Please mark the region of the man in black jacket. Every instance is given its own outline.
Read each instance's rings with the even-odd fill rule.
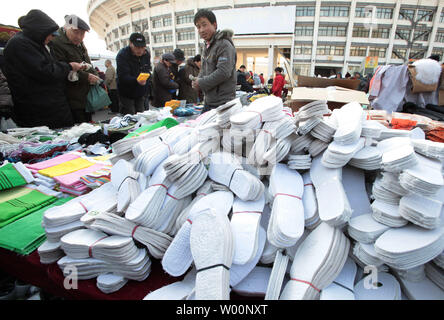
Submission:
[[[175,56],[171,53],[166,53],[162,55],[162,59],[155,67],[153,73],[153,106],[157,108],[161,108],[164,107],[166,102],[173,99],[173,94],[179,87],[178,83],[175,80],[174,75],[171,69],[172,65],[175,61]]]
[[[144,36],[139,33],[133,33],[130,37],[130,45],[120,50],[116,58],[117,66],[117,84],[119,95],[119,102],[120,108],[119,112],[122,114],[132,114],[145,111],[144,102],[148,91],[150,79],[146,80],[138,80],[139,73],[151,73],[151,66],[150,55],[146,48],[146,41]]]
[[[5,65],[3,70],[8,82],[14,104],[13,113],[13,118],[17,125],[24,127],[47,126],[51,128],[71,127],[74,123],[70,108],[64,91],[65,81],[70,71],[78,71],[83,68],[79,63],[71,62],[59,62],[54,59],[48,45],[53,38],[59,27],[50,17],[40,10],[31,10],[27,15],[19,18],[18,23],[22,31],[9,40],[4,51]]]

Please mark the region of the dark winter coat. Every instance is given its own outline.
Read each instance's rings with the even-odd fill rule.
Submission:
[[[210,41],[208,48],[205,46],[202,56],[202,67],[199,76],[198,84],[204,94],[204,101],[205,105],[214,106],[218,106],[236,98],[236,85],[237,81],[236,68],[237,57],[235,48],[232,40],[233,32],[229,30],[217,31]]]
[[[7,80],[3,73],[1,69],[0,70],[0,116],[3,117],[11,117],[12,113],[12,109],[13,105],[10,90],[8,85]]]
[[[79,62],[77,63],[85,62],[91,65],[91,61],[86,48],[82,42],[79,46],[73,44],[67,37],[64,28],[60,28],[58,31],[60,35],[54,39],[51,45],[54,52],[54,56],[57,60],[69,63],[72,62]],[[87,98],[88,93],[91,87],[88,80],[88,76],[90,73],[98,76],[97,71],[92,68],[89,70],[78,72],[79,80],[74,82],[69,81],[66,79],[66,91],[68,102],[72,110],[84,110],[86,106]]]
[[[197,77],[199,74],[200,69],[195,63],[192,58],[187,60],[186,64],[179,72],[179,100],[185,100],[189,103],[197,103],[198,91],[192,88],[192,82],[189,77],[191,75]]]
[[[159,108],[164,107],[166,102],[172,100],[172,93],[169,91],[179,88],[179,85],[173,80],[174,76],[171,70],[163,63],[159,62],[155,67],[153,72],[152,81],[153,89],[152,93],[154,98],[153,101],[153,106]]]
[[[240,85],[241,85],[240,91],[249,92],[253,92],[254,90],[252,85],[248,82],[246,78],[246,74],[238,70],[237,73],[237,84]]]
[[[142,86],[136,81],[140,73],[151,73],[151,68],[150,53],[147,51],[143,56],[139,57],[133,55],[129,46],[121,49],[117,55],[116,59],[117,67],[117,85],[119,93],[122,96],[131,99],[136,99],[147,95],[150,81],[148,80],[145,86]]]
[[[58,29],[58,25],[50,18],[40,10],[31,10],[27,16],[20,18],[19,24],[23,31],[17,34],[9,40],[4,50],[5,64],[3,71],[7,79],[14,103],[14,120],[18,125],[23,127],[46,126],[53,128],[59,128],[73,125],[73,118],[65,94],[65,80],[72,69],[68,63],[56,61],[44,43],[46,37]]]

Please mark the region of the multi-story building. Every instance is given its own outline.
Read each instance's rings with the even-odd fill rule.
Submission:
[[[444,0],[341,0],[260,1],[247,0],[90,0],[87,8],[92,28],[105,40],[108,49],[115,52],[128,44],[130,34],[137,31],[145,35],[154,61],[164,53],[180,47],[188,57],[201,52],[200,40],[192,19],[199,8],[207,8],[213,10],[217,17],[219,29],[230,28],[235,32],[234,41],[238,54],[237,65],[244,64],[250,70],[270,76],[277,65],[285,66],[296,74],[307,75],[328,75],[332,72],[350,73],[361,70],[366,57],[378,57],[377,61],[379,65],[404,63],[411,59],[427,57],[433,54],[444,55]]]

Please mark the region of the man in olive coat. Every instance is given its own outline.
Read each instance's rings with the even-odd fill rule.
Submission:
[[[154,97],[153,104],[154,107],[159,108],[164,107],[166,102],[172,100],[173,94],[180,86],[175,81],[173,72],[170,68],[175,61],[175,56],[171,53],[166,53],[162,56],[162,60],[155,66],[153,73],[153,93]]]
[[[52,43],[52,48],[56,59],[60,61],[69,62],[73,61],[80,63],[85,62],[91,65],[91,61],[83,41],[86,32],[90,30],[88,24],[78,17],[74,15],[69,15],[65,17],[66,24],[58,30],[59,36],[54,39]],[[87,100],[87,96],[91,86],[96,84],[101,80],[98,76],[97,71],[93,68],[87,70],[78,72],[79,80],[73,82],[66,79],[66,94],[74,119],[75,123],[91,122],[92,114],[85,111]]]

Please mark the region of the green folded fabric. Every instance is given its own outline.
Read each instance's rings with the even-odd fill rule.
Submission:
[[[0,228],[35,211],[52,203],[58,199],[56,197],[47,195],[40,192],[41,191],[34,190],[22,196],[2,202],[0,204]]]
[[[147,125],[143,126],[136,130],[130,133],[126,136],[125,135],[124,139],[138,136],[142,134],[146,133],[161,127],[163,126],[169,129],[179,124],[179,122],[173,118],[166,118],[156,123],[151,125]]]
[[[43,216],[47,209],[55,206],[59,206],[73,199],[73,197],[69,197],[67,198],[57,199],[56,201],[30,214],[7,225],[0,229],[0,247],[16,252],[22,255],[27,255],[39,247],[46,239],[45,231],[41,224],[42,224]]]
[[[20,174],[12,163],[8,163],[0,168],[0,191],[9,189],[20,186],[26,185],[27,183],[26,181],[21,174]]]

